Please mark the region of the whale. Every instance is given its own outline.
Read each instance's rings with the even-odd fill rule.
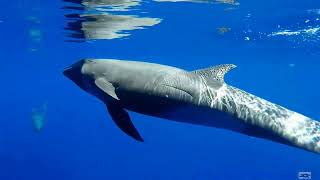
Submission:
[[[136,140],[142,142],[144,141],[142,137],[132,122],[129,113],[130,111],[146,115],[173,121],[218,128],[242,134],[251,137],[264,139],[302,149],[316,153],[320,153],[320,122],[299,113],[290,110],[227,84],[224,80],[225,75],[237,66],[232,64],[225,64],[189,71],[175,67],[148,62],[111,59],[83,59],[64,69],[63,74],[83,90],[102,101],[114,122],[122,131]]]

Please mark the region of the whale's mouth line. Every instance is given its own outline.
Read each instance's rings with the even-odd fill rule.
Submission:
[[[66,77],[67,76],[67,72],[71,70],[72,68],[72,66],[70,66],[63,69],[63,73]]]
[[[68,67],[63,70],[63,72],[64,76],[69,77],[70,79],[72,70],[73,67],[71,66]]]
[[[79,61],[69,66],[68,66],[64,69],[63,70],[63,74],[68,77],[74,76],[74,74],[78,69],[80,72],[83,65],[85,62],[85,60],[83,59]]]
[[[65,68],[64,68],[63,72],[67,71],[68,70],[72,69],[72,66],[70,66]]]

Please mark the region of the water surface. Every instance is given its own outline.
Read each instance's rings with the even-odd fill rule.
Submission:
[[[0,179],[10,180],[23,179],[78,179],[194,179],[297,179],[299,171],[310,171],[314,179],[319,179],[320,160],[319,155],[283,145],[222,130],[167,121],[134,113],[130,113],[135,125],[145,140],[145,143],[138,143],[125,135],[113,124],[103,104],[78,88],[62,75],[63,68],[82,58],[112,58],[128,60],[140,60],[170,65],[190,70],[198,69],[219,64],[237,64],[237,68],[226,75],[226,82],[256,95],[318,120],[320,119],[318,104],[320,100],[319,72],[320,46],[320,2],[315,0],[296,1],[272,0],[264,2],[255,1],[147,0],[107,0],[93,1],[67,0],[63,1],[17,0],[2,3],[0,16],[1,40],[1,107],[2,113],[0,131]],[[40,132],[35,132],[33,125],[33,109],[39,109],[46,103],[45,120]]]

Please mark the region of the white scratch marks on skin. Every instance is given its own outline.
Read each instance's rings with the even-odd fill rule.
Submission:
[[[202,81],[203,83],[204,81],[204,80],[202,76],[199,77],[201,77],[201,81],[199,84],[198,82],[198,87],[200,91],[199,93],[198,104],[199,105],[200,105],[202,100],[204,89],[202,85]]]
[[[210,95],[208,98],[212,99],[210,105],[213,109],[217,109],[234,115],[248,124],[255,125],[265,129],[269,129],[281,137],[300,147],[316,152],[320,153],[320,123],[298,113],[292,111],[245,92],[241,90],[224,84],[219,90],[215,90],[210,87],[206,90],[214,92],[214,99]]]
[[[304,145],[307,149],[312,150],[316,152],[320,152],[320,123],[300,114],[294,112],[289,118],[284,121],[283,120],[284,128],[283,135],[287,136],[288,137],[294,142],[299,145]]]
[[[302,115],[297,113],[293,113],[286,121],[285,123],[287,124],[286,126],[286,130],[288,134],[291,134],[295,132],[300,129],[301,124],[303,124],[306,118],[306,117]]]
[[[204,103],[207,101],[210,103],[210,108],[215,108],[215,106],[217,103],[218,102],[222,102],[221,100],[226,94],[226,84],[224,83],[219,89],[215,89],[215,88],[209,86],[205,79],[201,76],[203,84],[203,90],[204,88],[206,93],[207,91],[208,96]]]
[[[165,78],[161,78],[161,82],[167,86],[160,90],[170,94],[168,98],[166,93],[162,95],[165,97],[170,99],[172,94],[180,101],[191,103],[196,106],[209,107],[213,110],[221,111],[233,116],[240,121],[255,126],[271,131],[276,135],[285,140],[289,141],[291,144],[311,151],[320,153],[320,122],[319,122],[275,104],[236,88],[228,85],[219,81],[209,79],[201,75],[187,74],[183,72],[177,76],[168,76]],[[247,135],[260,137],[258,134],[253,133]],[[272,140],[276,140],[267,136],[265,138]],[[238,130],[242,133],[244,131]]]
[[[227,92],[226,90],[227,90],[226,86],[227,88],[226,84],[224,84],[217,90],[216,91],[216,96],[214,100],[215,104],[218,100],[219,101],[225,105],[226,107],[227,105],[226,103],[222,101],[223,97],[225,97],[225,96]]]
[[[210,89],[209,88],[209,87],[206,81],[203,76],[200,76],[202,80],[204,88],[200,88],[203,89],[205,88],[207,93],[208,93],[209,97],[209,100],[211,100],[211,102],[210,106],[212,109],[214,101],[213,99],[213,95]]]

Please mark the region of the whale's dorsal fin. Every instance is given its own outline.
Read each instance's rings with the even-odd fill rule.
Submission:
[[[228,72],[236,67],[236,65],[232,64],[223,64],[221,65],[213,66],[208,68],[192,71],[192,73],[198,74],[210,79],[214,79],[221,82],[224,82],[224,75]]]
[[[95,80],[95,83],[97,86],[99,88],[113,98],[117,100],[119,100],[119,99],[115,92],[115,87],[109,82],[103,78],[99,78]]]

